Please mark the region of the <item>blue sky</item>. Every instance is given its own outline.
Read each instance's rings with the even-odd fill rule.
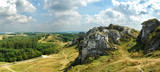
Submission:
[[[140,30],[141,28],[141,23],[146,20],[153,18],[155,18],[160,19],[160,1],[158,0],[0,0],[1,5],[0,6],[0,32],[22,32],[20,31],[27,32],[47,32],[68,31],[86,31],[96,26],[107,26],[112,23],[115,24],[124,26],[128,26],[135,29]]]

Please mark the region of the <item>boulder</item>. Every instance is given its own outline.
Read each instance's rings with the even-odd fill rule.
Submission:
[[[89,57],[94,57],[103,55],[107,54],[107,51],[111,51],[116,50],[118,49],[115,44],[119,44],[117,43],[119,42],[121,38],[125,38],[126,34],[129,37],[134,37],[130,35],[133,35],[130,33],[132,29],[131,28],[117,25],[110,24],[108,27],[103,26],[97,27],[95,27],[89,30],[86,35],[83,39],[84,40],[79,41],[79,55],[75,62],[73,63],[80,64],[86,62]]]
[[[79,54],[78,58],[80,61],[80,63],[86,62],[84,61],[89,57],[95,57],[99,55],[103,55],[107,53],[105,52],[110,49],[110,47],[107,43],[108,41],[108,37],[107,36],[100,33],[96,33],[96,34],[88,36],[84,38],[84,41],[79,44]]]
[[[114,44],[118,44],[118,40],[119,40],[121,36],[119,31],[115,30],[109,30],[108,34],[107,32],[109,38],[111,38]]]
[[[71,45],[72,46],[77,44],[76,39],[72,39],[70,46]]]
[[[86,34],[88,35],[92,33],[94,33],[100,30],[96,27],[94,27],[94,28],[89,30]]]
[[[139,41],[142,41],[140,42],[145,43],[147,41],[149,34],[155,30],[159,25],[160,27],[160,22],[156,19],[151,19],[142,23],[143,27],[142,25],[142,29],[138,37]]]
[[[151,19],[142,23],[143,26],[141,31],[138,37],[138,41],[139,41],[144,44],[143,49],[145,49],[146,53],[151,52],[152,52],[158,49],[160,45],[160,22],[156,19]]]

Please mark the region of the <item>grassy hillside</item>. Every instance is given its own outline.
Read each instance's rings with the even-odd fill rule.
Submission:
[[[148,72],[153,71],[151,72],[159,71],[160,69],[159,64],[160,66],[160,58],[150,57],[146,57],[145,55],[139,56],[139,54],[138,53],[134,52],[136,53],[129,52],[128,50],[136,45],[136,41],[132,40],[130,42],[123,44],[122,43],[119,47],[118,45],[118,50],[114,51],[115,52],[110,52],[110,55],[101,56],[95,60],[90,59],[90,60],[88,63],[76,66],[71,68],[68,72],[132,72],[143,71]],[[70,65],[69,64],[73,62],[78,55],[78,50],[74,48],[76,48],[76,46],[72,46],[72,47],[63,48],[58,54],[48,55],[50,56],[45,56],[29,60],[12,63],[8,65],[4,66],[2,66],[6,64],[4,63],[1,64],[0,72],[8,72],[12,71],[17,72],[63,72],[66,67]],[[137,54],[137,58],[132,56],[135,55]],[[128,45],[129,44],[132,46],[128,47]]]
[[[138,49],[142,47],[142,44],[138,43],[136,40],[132,39],[128,42],[121,42],[118,46],[117,44],[118,50],[114,51],[110,51],[108,55],[101,56],[97,58],[94,60],[93,58],[89,58],[88,62],[84,63],[86,64],[77,65],[68,70],[68,72],[138,72],[136,71],[145,72],[156,72],[160,71],[160,66],[159,68],[160,62],[160,57],[159,59],[160,53],[160,51],[156,51],[149,55],[149,54],[144,55],[142,50]],[[77,45],[69,47],[67,46],[69,42],[63,42],[59,39],[56,39],[59,37],[56,35],[50,35],[45,38],[43,37],[38,41],[41,43],[51,44],[51,43],[58,44],[61,50],[60,49],[59,53],[50,55],[43,55],[40,57],[35,58],[27,60],[9,63],[5,62],[0,62],[0,72],[63,72],[65,68],[67,68],[78,56],[78,52]],[[50,40],[53,40],[53,43],[52,41],[50,42]]]
[[[58,72],[63,72],[63,69],[67,67],[70,62],[74,61],[74,59],[78,56],[78,52],[77,49],[74,48],[77,46],[71,46],[73,47],[64,48],[57,54],[50,55],[37,58],[24,61],[21,61],[9,64],[10,65],[2,64],[1,63],[0,67],[1,65],[0,72],[10,72],[11,70],[15,72],[56,72],[60,71]]]
[[[98,58],[97,59],[85,64],[79,65],[76,66],[71,68],[68,72],[132,72],[143,71],[148,72],[153,71],[151,72],[159,71],[160,69],[159,64],[160,66],[160,58],[150,57],[145,57],[147,56],[142,54],[144,53],[140,52],[131,52],[127,51],[129,50],[137,45],[137,42],[133,40],[130,41],[130,42],[123,44],[118,45],[118,50],[114,52],[111,52],[110,55],[102,56]],[[136,46],[138,47],[141,45]]]

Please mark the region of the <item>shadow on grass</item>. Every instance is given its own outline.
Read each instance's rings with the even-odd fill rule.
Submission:
[[[129,49],[128,48],[128,52],[138,52],[141,51],[139,50],[144,51],[144,47],[143,49],[144,44],[139,41],[136,41],[136,45],[135,45]]]

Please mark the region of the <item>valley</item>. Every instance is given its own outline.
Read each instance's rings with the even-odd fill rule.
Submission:
[[[156,27],[152,29],[153,30],[147,33],[148,37],[144,36],[143,32],[144,26],[141,32],[135,30],[131,28],[117,25],[110,24],[108,27],[95,27],[91,29],[86,33],[82,32],[78,33],[34,33],[36,34],[29,33],[28,35],[24,36],[10,36],[3,38],[0,42],[2,42],[1,47],[7,47],[1,49],[0,68],[0,72],[159,72],[160,70],[160,52],[156,45],[159,46],[159,43],[156,41],[159,41],[159,27]],[[20,46],[12,46],[12,43],[10,46],[6,46],[10,43],[10,41],[16,44],[16,40],[20,40],[18,39],[23,39],[27,41],[28,42],[24,42],[21,40],[23,44],[19,43],[18,44]],[[154,19],[144,22],[147,24],[157,25],[159,21],[155,19]],[[17,56],[17,52],[21,51],[21,50],[28,55],[25,56],[20,54],[21,58]],[[26,45],[27,43],[31,42],[32,40],[35,45],[36,46],[32,45],[30,47]],[[150,47],[153,44],[149,44],[151,43],[155,44],[154,48]],[[147,40],[143,43],[141,43],[145,40]],[[10,56],[8,60],[7,53],[9,57]]]

